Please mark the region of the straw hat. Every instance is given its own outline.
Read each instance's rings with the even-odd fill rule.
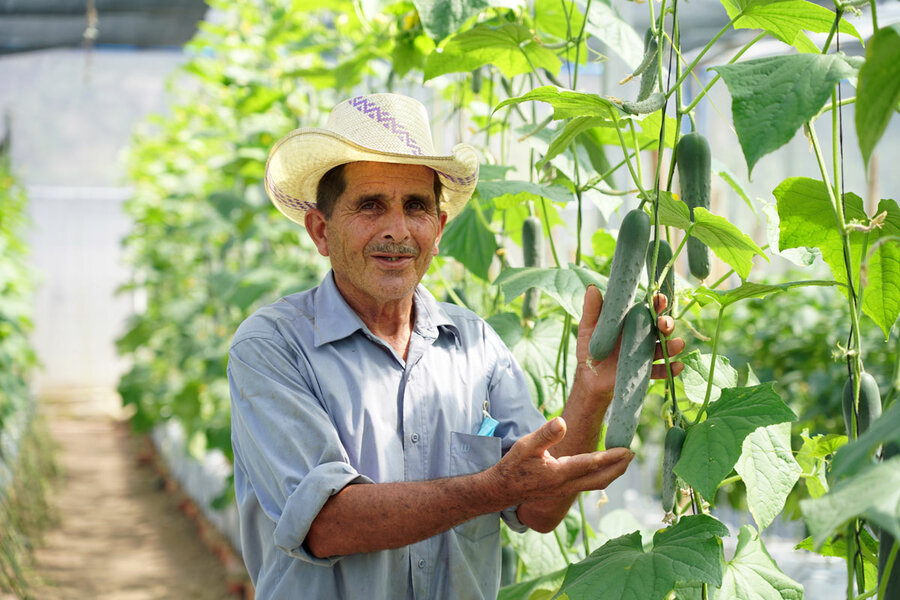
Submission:
[[[433,169],[438,175],[443,186],[441,208],[451,219],[458,214],[471,197],[477,182],[479,161],[475,149],[467,144],[457,144],[449,156],[436,155],[433,146],[429,120],[425,107],[415,99],[400,95],[384,93],[354,97],[339,104],[333,109],[324,128],[302,128],[292,131],[277,142],[271,150],[266,164],[265,187],[269,197],[283,215],[302,226],[306,212],[316,206],[316,192],[320,178],[333,167],[350,162],[363,161],[424,165]]]

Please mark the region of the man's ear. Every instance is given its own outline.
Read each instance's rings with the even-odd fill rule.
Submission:
[[[305,216],[305,226],[308,234],[316,246],[319,253],[323,256],[329,256],[327,240],[327,221],[325,216],[319,209],[309,209]]]
[[[433,256],[437,256],[439,252],[439,245],[444,229],[447,219],[447,213],[441,210],[439,220],[439,229],[438,234],[435,240],[433,251]]]

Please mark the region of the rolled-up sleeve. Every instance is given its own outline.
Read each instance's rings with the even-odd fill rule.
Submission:
[[[309,553],[304,541],[314,519],[328,499],[349,484],[373,482],[352,467],[327,411],[314,393],[312,381],[301,357],[273,332],[242,337],[233,341],[229,355],[228,372],[232,403],[232,438],[236,461],[240,461],[259,506],[274,525],[274,545],[289,555],[314,564],[330,565],[341,557],[321,559]]]

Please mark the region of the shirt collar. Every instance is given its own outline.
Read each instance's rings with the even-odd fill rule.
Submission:
[[[359,330],[368,330],[359,316],[349,305],[341,294],[334,280],[333,271],[329,271],[316,291],[315,300],[315,343],[316,347],[345,338]],[[443,330],[454,336],[457,345],[460,341],[458,329],[429,291],[420,284],[416,288],[413,299],[416,310],[415,331],[425,338],[436,339]]]

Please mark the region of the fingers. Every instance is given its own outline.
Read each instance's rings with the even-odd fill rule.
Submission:
[[[552,446],[560,442],[565,436],[567,427],[565,421],[562,417],[556,417],[543,424],[539,429],[523,437],[520,441],[525,443],[528,454],[537,455],[541,455]]]
[[[657,293],[654,297],[654,304],[656,313],[659,314],[663,312],[667,308],[668,304],[668,297],[661,293]]]
[[[654,364],[651,369],[651,379],[665,379],[667,376],[665,368],[665,364]],[[683,371],[684,365],[680,362],[677,361],[673,362],[669,362],[672,370],[673,376],[679,375]]]
[[[634,456],[632,452],[625,448],[614,448],[603,452],[596,452],[561,458],[560,465],[565,472],[568,481],[566,486],[573,491],[583,491],[604,489],[613,481],[624,473]]]
[[[685,347],[685,341],[681,338],[675,338],[667,341],[667,353],[670,358],[682,352]],[[661,344],[657,343],[654,356],[654,360],[658,360],[663,359]]]
[[[674,329],[674,319],[670,316],[666,315],[658,316],[657,325],[658,329],[667,337],[673,333]]]
[[[601,310],[603,301],[601,292],[595,285],[589,285],[585,293],[583,305],[583,311],[580,326],[582,328],[589,328],[591,331],[595,327]]]

